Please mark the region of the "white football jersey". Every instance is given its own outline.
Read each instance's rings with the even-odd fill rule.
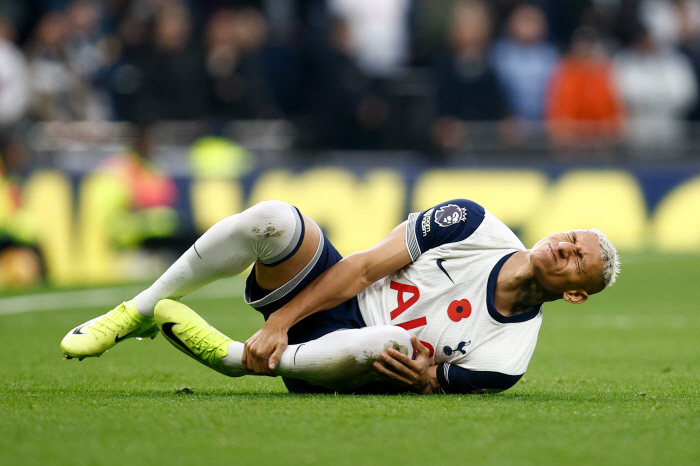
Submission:
[[[416,335],[430,351],[431,364],[449,363],[471,371],[487,371],[516,376],[525,372],[534,350],[542,319],[541,306],[511,317],[506,317],[497,312],[494,305],[494,293],[498,274],[503,264],[513,253],[527,249],[514,233],[498,219],[479,205],[471,201],[461,199],[446,202],[424,212],[409,214],[405,240],[413,263],[371,285],[358,296],[361,313],[367,325],[397,325]]]

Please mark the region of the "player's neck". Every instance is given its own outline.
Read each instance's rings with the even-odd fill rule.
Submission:
[[[545,302],[555,300],[562,297],[544,289],[535,277],[526,251],[515,252],[505,263],[498,274],[495,292],[494,303],[497,311],[504,316],[512,316],[526,311]]]

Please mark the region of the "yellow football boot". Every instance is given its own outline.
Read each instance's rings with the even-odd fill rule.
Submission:
[[[155,338],[158,333],[158,327],[154,318],[147,318],[140,315],[136,309],[136,303],[132,300],[119,305],[114,309],[103,315],[84,323],[70,331],[63,339],[60,345],[66,359],[77,358],[81,360],[87,357],[98,357],[119,342],[128,338]]]
[[[158,302],[155,308],[155,318],[159,328],[167,340],[181,351],[199,362],[224,375],[231,376],[222,365],[220,360],[227,355],[229,345],[234,341],[211,326],[195,312],[187,306],[174,300],[165,299]]]

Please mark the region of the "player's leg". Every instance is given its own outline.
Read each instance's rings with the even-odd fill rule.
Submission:
[[[155,310],[156,321],[165,337],[180,350],[211,368],[227,375],[245,375],[241,361],[243,343],[233,341],[211,326],[187,306],[166,298],[158,303]],[[275,275],[269,266],[262,265],[257,261],[252,272],[247,278],[244,298],[247,303],[267,317],[290,301],[312,281],[343,258],[314,224],[319,234],[317,243],[311,259],[302,261],[299,265],[306,264],[300,269],[296,267],[289,270],[298,271],[290,278],[291,273]],[[355,329],[366,327],[360,311],[357,299],[353,298],[331,309],[316,313],[303,319],[288,330],[288,339],[290,346],[306,343],[338,330]],[[222,359],[227,357],[228,369],[223,366]],[[285,264],[274,265],[277,269]]]
[[[130,301],[123,303],[104,315],[91,320],[70,331],[62,341],[61,347],[67,357],[83,358],[100,355],[123,339],[134,337],[156,337],[158,330],[153,315],[154,307],[159,300],[167,298],[177,299],[217,279],[238,274],[256,261],[256,276],[261,275],[261,286],[274,286],[276,281],[287,282],[300,272],[313,257],[318,247],[320,234],[317,226],[309,219],[302,216],[297,209],[290,205],[279,201],[267,201],[258,204],[245,211],[221,220],[201,236],[154,284]]]
[[[274,372],[283,377],[303,380],[315,385],[333,390],[350,390],[364,385],[372,381],[372,364],[380,359],[380,353],[391,347],[408,354],[412,347],[409,333],[400,327],[390,326],[374,326],[355,329],[338,330],[313,340],[288,346]],[[241,360],[244,344],[230,339],[211,326],[186,305],[170,300],[162,300],[156,307],[156,319],[164,335],[176,348],[201,363],[225,375],[236,377],[255,374],[245,370]]]
[[[178,299],[220,278],[238,275],[256,261],[256,278],[263,274],[263,283],[258,277],[258,282],[266,289],[274,289],[294,276],[312,259],[319,240],[319,231],[313,221],[304,217],[291,205],[278,201],[267,201],[258,204],[238,214],[223,219],[202,235],[186,253],[182,256],[150,287],[135,297],[138,312],[145,317],[153,317],[155,305],[162,299]]]
[[[341,391],[355,389],[373,381],[373,363],[381,361],[380,354],[389,348],[393,348],[407,355],[412,351],[411,335],[401,327],[383,325],[356,329],[338,330],[308,342],[289,346],[283,354],[275,373],[288,379],[299,379],[321,387]],[[234,356],[221,361],[226,365],[230,362],[240,364],[240,357],[237,353],[243,349],[238,347],[234,353],[234,348],[229,347],[229,355]]]

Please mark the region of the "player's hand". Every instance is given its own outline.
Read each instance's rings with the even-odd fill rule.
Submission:
[[[411,339],[413,346],[417,352],[415,360],[392,348],[388,349],[380,355],[383,361],[373,363],[373,374],[381,380],[387,381],[396,385],[409,388],[413,391],[419,393],[426,393],[430,385],[431,374],[430,376],[429,351],[417,338],[416,335],[412,335]]]
[[[279,362],[282,354],[288,345],[287,329],[277,324],[274,318],[271,315],[262,328],[246,341],[242,358],[242,362],[246,370],[255,372],[256,374],[263,375],[276,376],[273,371]]]

